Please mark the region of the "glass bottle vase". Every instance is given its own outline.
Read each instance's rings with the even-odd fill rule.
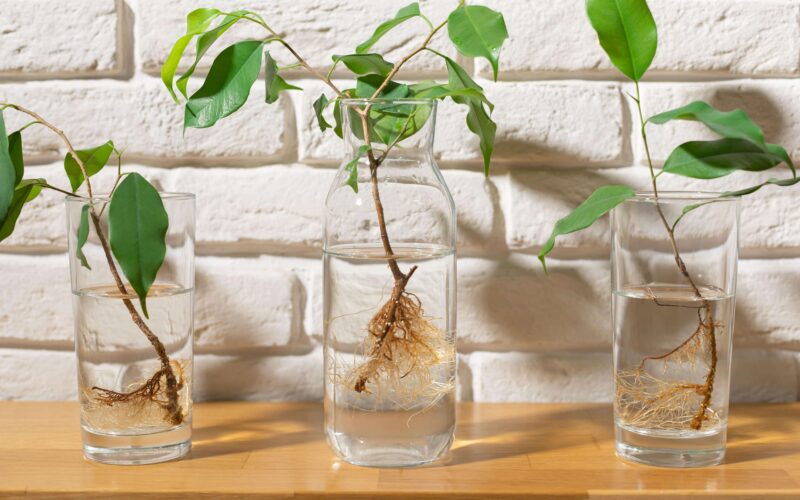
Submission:
[[[108,248],[108,197],[98,196],[93,199],[98,226],[90,217],[88,239],[82,249],[86,265],[78,258],[77,247],[81,212],[88,202],[84,198],[70,197],[66,202],[74,318],[83,447],[85,456],[94,461],[122,465],[157,463],[181,457],[191,448],[195,200],[193,195],[161,193],[161,197],[169,219],[169,228],[166,237],[166,257],[147,296],[148,318],[143,314],[137,297]]]
[[[661,192],[657,199],[651,194],[637,195],[612,211],[612,264],[615,400],[616,451],[622,458],[650,465],[673,467],[698,467],[718,464],[724,459],[727,427],[738,252],[739,200],[735,198],[720,199],[716,194]]]
[[[326,198],[325,212],[324,271],[325,430],[330,445],[340,458],[358,465],[392,467],[417,465],[433,461],[446,454],[452,442],[455,425],[456,348],[455,343],[455,206],[433,156],[436,102],[432,100],[343,100],[340,105],[345,144],[345,157]]]

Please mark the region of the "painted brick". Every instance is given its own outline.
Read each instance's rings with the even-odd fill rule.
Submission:
[[[722,82],[713,84],[685,83],[650,83],[643,86],[642,101],[646,117],[681,106],[696,100],[703,100],[722,110],[743,109],[764,129],[766,139],[770,142],[782,144],[793,157],[800,158],[800,83],[792,79],[780,80],[753,80]],[[700,124],[688,122],[675,122],[660,126],[650,126],[648,136],[654,161],[661,165],[675,147],[688,140],[706,140],[718,137]],[[645,157],[640,139],[635,136],[634,141],[637,162],[643,163]]]
[[[300,342],[301,292],[299,283],[292,273],[279,268],[265,258],[234,258],[206,257],[201,259],[197,270],[196,291],[195,346],[199,352],[247,350],[251,348],[285,346],[294,342]]]
[[[493,161],[529,166],[586,165],[624,165],[630,162],[628,138],[625,128],[626,115],[618,85],[594,82],[505,82],[497,83],[481,80],[487,96],[495,105],[493,116],[498,125]],[[447,162],[468,162],[474,166],[483,165],[478,138],[468,130],[465,122],[466,110],[448,100],[439,105],[434,151],[437,159]],[[324,89],[320,84],[311,82],[304,87],[312,91],[294,97],[300,116],[300,160],[305,161],[332,163],[341,160],[343,150],[339,139],[330,131],[321,134],[317,125],[312,103]]]
[[[765,0],[754,2],[742,0],[717,0],[712,2],[693,0],[649,0],[649,4],[659,28],[659,48],[651,69],[651,76],[670,76],[678,74],[686,78],[726,75],[796,75],[800,70],[797,54],[800,49],[800,26],[797,22],[800,8],[795,1]],[[602,50],[585,14],[585,2],[581,0],[563,0],[556,2],[545,0],[486,0],[485,4],[504,13],[510,36],[501,54],[501,77],[526,78],[557,76],[564,74],[619,76]],[[480,60],[476,65],[482,75],[491,75],[491,70],[487,62]]]
[[[473,390],[474,400],[480,402],[609,402],[613,399],[613,373],[611,353],[567,353],[549,354],[497,353],[481,352],[471,354],[469,360],[474,382]],[[731,402],[752,402],[756,401],[785,402],[795,400],[797,392],[797,371],[793,355],[779,351],[751,350],[734,350],[731,378]]]
[[[190,129],[183,138],[183,108],[174,103],[158,78],[144,78],[129,82],[101,81],[40,82],[0,85],[0,98],[38,111],[49,121],[63,130],[77,148],[93,147],[109,139],[113,139],[118,148],[123,149],[128,160],[140,160],[159,165],[194,164],[256,164],[282,158],[286,155],[287,143],[284,108],[279,104],[269,106],[263,103],[264,85],[255,85],[248,103],[236,115],[220,121],[215,127],[201,130]],[[35,127],[27,130],[24,137],[26,152],[52,161],[62,156],[64,149],[58,137],[44,127]],[[17,113],[5,112],[9,117],[8,130],[14,130],[30,119]]]
[[[71,351],[60,351],[13,349],[0,349],[0,399],[7,400],[77,400],[77,380],[76,355]]]
[[[607,264],[601,261],[554,261],[549,264],[550,276],[545,275],[537,259],[532,256],[515,255],[504,261],[491,261],[476,259],[459,260],[458,327],[459,348],[463,350],[529,350],[542,351],[601,348],[610,346],[611,333],[610,318],[610,285]]]
[[[280,33],[313,67],[328,69],[332,55],[353,53],[357,45],[366,40],[378,24],[393,17],[402,4],[388,0],[340,2],[334,5],[316,0],[255,0],[247,3],[247,8],[262,15],[271,27]],[[147,72],[158,72],[176,39],[186,31],[186,15],[198,6],[191,0],[172,1],[166,4],[157,0],[141,0],[137,13],[139,21],[138,39],[141,44],[141,64]],[[423,21],[418,19],[407,22],[385,36],[372,50],[384,54],[389,61],[397,61],[420,45],[429,31]],[[208,53],[199,68],[206,69],[219,51],[233,41],[248,38],[263,38],[268,35],[262,27],[245,23],[229,30]],[[425,53],[418,56],[408,64],[407,69],[416,72],[445,71],[443,63],[434,55]],[[443,22],[452,7],[441,2],[422,0],[421,10],[436,23]],[[286,50],[277,46],[270,49],[282,65],[296,62]],[[444,31],[432,46],[455,57]],[[227,13],[244,7],[232,0],[221,0],[214,5]],[[355,22],[359,29],[353,29]]]
[[[575,208],[597,188],[606,184],[628,184],[639,190],[651,190],[647,168],[640,166],[620,169],[582,170],[573,169],[551,170],[515,170],[510,173],[509,204],[506,213],[506,238],[508,247],[513,250],[538,252],[549,236],[555,222]],[[774,251],[795,253],[800,245],[800,218],[795,216],[796,189],[769,187],[742,200],[740,245],[744,256],[757,257]],[[610,242],[608,219],[604,217],[588,229],[558,239],[553,256],[599,256],[607,254]],[[755,185],[781,173],[777,172],[751,173],[738,173],[712,181],[701,181],[666,175],[659,178],[660,190],[697,190],[722,192]],[[788,170],[783,175],[789,177]]]
[[[323,361],[321,348],[316,348],[307,353],[293,355],[264,357],[259,355],[237,356],[198,355],[195,359],[195,401],[220,400],[295,400],[321,400],[323,388]]]
[[[197,235],[201,248],[212,250],[235,248],[241,251],[260,251],[269,250],[279,253],[292,251],[317,253],[321,245],[322,231],[322,216],[325,196],[334,176],[334,170],[309,168],[301,165],[287,166],[274,166],[256,169],[176,169],[165,182],[168,189],[192,192],[197,195]]]
[[[2,39],[0,46],[0,77],[17,79],[70,77],[75,76],[119,76],[123,71],[123,58],[126,50],[122,44],[123,3],[118,0],[78,0],[67,2],[54,2],[46,0],[6,0],[3,4],[3,15],[0,21],[0,35]]]

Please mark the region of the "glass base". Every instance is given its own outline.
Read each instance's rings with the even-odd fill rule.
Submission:
[[[84,454],[87,459],[105,464],[120,465],[138,465],[153,464],[178,459],[186,455],[191,449],[191,427],[189,423],[176,428],[162,432],[147,434],[132,435],[104,434],[83,428],[82,433]]]
[[[403,468],[424,465],[440,459],[449,451],[453,441],[453,433],[449,433],[429,436],[423,439],[416,439],[401,443],[371,443],[356,436],[335,432],[328,430],[327,435],[330,446],[338,457],[347,462],[359,466],[383,468]]]
[[[641,464],[659,467],[686,468],[704,467],[718,465],[723,462],[725,455],[726,430],[718,428],[707,432],[693,431],[651,431],[647,432],[616,424],[616,453],[620,458]]]

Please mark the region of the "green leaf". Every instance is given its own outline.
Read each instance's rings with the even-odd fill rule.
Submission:
[[[117,260],[125,276],[139,297],[143,313],[149,318],[146,306],[146,296],[157,275],[166,255],[165,237],[169,226],[168,216],[158,192],[144,177],[136,173],[131,173],[120,183],[111,199],[109,210],[109,242],[114,256]]]
[[[340,139],[343,138],[342,122],[342,118],[340,102],[339,98],[335,98],[333,106],[333,113],[335,125],[334,128],[334,132]]]
[[[206,128],[212,126],[219,120],[235,112],[247,101],[252,86],[258,78],[261,67],[261,50],[264,44],[260,41],[245,41],[231,45],[221,52],[214,61],[204,83],[200,89],[192,95],[186,104],[184,120],[184,128]]]
[[[30,190],[26,200],[26,202],[29,202],[36,198],[41,192],[43,188],[43,186],[47,184],[46,179],[40,178],[35,179],[26,179],[21,181],[16,188],[17,191],[31,186],[32,189]]]
[[[22,143],[22,136],[20,131],[16,131],[8,136],[9,152],[10,157],[15,169],[15,181],[14,185],[17,186],[22,180],[24,173],[24,165]]]
[[[645,74],[653,60],[657,51],[658,39],[656,23],[648,6],[646,0],[586,0],[587,13],[591,24],[597,33],[600,44],[609,57],[614,66],[631,79],[638,82]]]
[[[557,222],[548,240],[540,252],[538,257],[546,271],[545,257],[554,249],[556,237],[576,232],[589,227],[601,217],[617,206],[635,195],[635,191],[630,187],[623,185],[608,185],[599,188],[595,191],[578,207],[568,215]]]
[[[410,86],[411,94],[414,98],[423,98],[438,99],[442,100],[448,97],[455,99],[460,98],[474,99],[479,101],[488,106],[490,110],[493,110],[493,105],[485,96],[482,91],[474,88],[451,89],[446,85],[433,83],[432,85],[426,82],[421,83]]]
[[[794,164],[790,156],[785,149],[781,146],[777,144],[770,144],[769,142],[766,146],[767,151],[773,155],[781,159],[790,169],[792,171],[793,177],[796,177],[796,169]]]
[[[0,243],[13,233],[17,221],[24,205],[28,200],[34,187],[31,185],[26,185],[20,187],[13,192],[12,200],[5,216],[0,223]]]
[[[388,62],[379,54],[353,54],[349,55],[335,55],[332,57],[335,66],[340,60],[349,70],[358,75],[376,74],[384,77],[388,75],[393,68],[393,64]]]
[[[740,109],[727,112],[719,111],[703,101],[696,101],[685,106],[653,116],[648,121],[655,124],[664,124],[674,120],[699,121],[710,129],[723,137],[735,139],[747,139],[765,148],[764,134],[760,127],[750,119],[748,115]]]
[[[770,185],[774,185],[782,187],[787,187],[792,186],[800,182],[800,177],[794,177],[790,179],[778,179],[772,178],[765,182],[751,187],[736,191],[732,191],[726,192],[721,195],[723,197],[736,197],[748,195],[754,193],[762,188]]]
[[[400,9],[397,13],[394,18],[379,25],[369,39],[359,45],[356,49],[356,53],[361,54],[365,53],[390,30],[406,21],[415,17],[420,16],[420,11],[418,3],[414,2]]]
[[[493,69],[494,80],[497,80],[499,56],[503,42],[508,38],[508,34],[504,19],[502,14],[484,6],[474,5],[463,5],[452,12],[447,19],[448,35],[458,51],[463,55],[469,57],[484,57],[489,61]]]
[[[114,150],[114,146],[111,140],[99,146],[94,148],[82,150],[77,150],[76,153],[83,163],[87,174],[90,177],[98,173],[107,163]],[[65,155],[64,162],[64,167],[70,182],[73,193],[81,186],[85,179],[83,173],[78,164],[69,152]]]
[[[764,150],[756,144],[744,139],[721,139],[714,141],[695,141],[682,144],[673,151],[665,163],[663,170],[668,173],[699,179],[712,179],[725,176],[737,170],[754,171],[760,171],[767,170],[781,163],[781,159]]]
[[[16,182],[17,172],[9,150],[9,143],[2,111],[0,111],[0,221],[4,222],[8,214],[12,204],[14,196],[14,189]]]
[[[313,102],[313,107],[321,132],[325,132],[326,129],[331,128],[331,125],[324,119],[323,112],[330,102],[325,94],[321,94],[319,98]]]
[[[82,266],[90,270],[91,268],[82,249],[88,239],[89,233],[89,212],[90,206],[87,204],[82,207],[77,237],[76,257],[78,258]]]
[[[485,99],[458,95],[450,97],[457,103],[468,106],[467,125],[470,131],[479,137],[481,150],[484,162],[484,170],[485,176],[489,174],[496,133],[496,125],[484,108],[483,104]],[[445,61],[448,71],[448,85],[452,91],[472,90],[483,95],[483,90],[467,73],[464,69],[453,60],[443,54],[439,54]]]
[[[384,82],[384,78],[379,75],[373,74],[359,77],[356,81],[355,97],[360,98],[371,98]],[[410,91],[409,86],[405,84],[401,84],[397,82],[390,81],[377,97],[387,99],[400,99],[408,96]]]
[[[346,164],[345,169],[349,174],[346,184],[352,188],[355,193],[359,192],[358,183],[358,169],[357,169],[359,160],[370,150],[369,146],[365,145],[361,145],[358,149],[356,157]]]
[[[175,73],[186,48],[192,39],[197,35],[205,31],[210,25],[213,20],[221,14],[217,9],[200,8],[190,12],[187,17],[187,27],[186,34],[178,39],[173,46],[167,59],[161,69],[161,78],[175,102],[180,103],[173,88],[173,81]]]
[[[265,74],[266,96],[265,100],[268,104],[272,104],[278,100],[280,92],[290,90],[302,90],[301,88],[288,84],[283,78],[279,76],[277,64],[268,51],[264,53],[265,59]]]
[[[227,15],[215,28],[204,33],[198,37],[196,49],[196,55],[195,60],[188,70],[176,81],[176,86],[184,97],[187,97],[187,89],[188,81],[202,58],[209,49],[216,41],[220,37],[231,27],[240,20],[242,16],[249,13],[247,10],[238,10]]]

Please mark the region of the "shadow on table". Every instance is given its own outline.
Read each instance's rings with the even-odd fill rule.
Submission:
[[[745,463],[765,459],[783,457],[793,455],[800,455],[800,441],[797,436],[795,422],[800,421],[800,408],[793,405],[777,404],[772,408],[762,405],[738,405],[731,410],[737,417],[729,427],[727,448],[725,464]]]
[[[474,412],[473,418],[460,419],[467,422],[458,424],[457,438],[449,455],[442,465],[447,466],[480,462],[586,445],[588,438],[598,447],[604,442],[613,440],[613,423],[611,405],[596,405],[571,408],[567,405],[546,412],[538,411],[534,413],[507,418],[489,419],[479,416],[482,408],[474,405],[464,408],[463,412]]]
[[[322,405],[295,404],[297,405],[287,405],[286,409],[279,411],[266,407],[255,415],[249,410],[245,418],[237,419],[234,415],[219,424],[195,428],[193,432],[193,447],[189,459],[195,459],[268,449],[292,446],[324,439],[322,415]]]

